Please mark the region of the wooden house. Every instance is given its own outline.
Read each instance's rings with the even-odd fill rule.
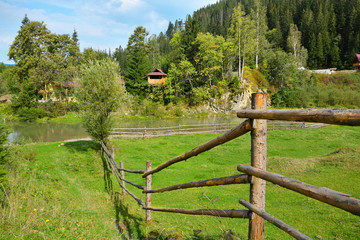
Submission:
[[[154,68],[156,69],[152,72],[148,74],[147,73],[148,78],[148,82],[150,86],[160,85],[165,84],[166,80],[166,75],[161,69],[157,68]]]
[[[356,54],[355,58],[353,62],[353,66],[356,68],[354,69],[360,71],[360,54]]]

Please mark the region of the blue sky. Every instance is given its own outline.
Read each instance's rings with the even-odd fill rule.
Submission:
[[[173,22],[177,19],[181,19],[185,20],[187,15],[204,6],[217,2],[217,0],[106,0],[11,0],[0,0],[0,62],[11,63],[8,59],[7,54],[12,43],[20,27],[22,20],[26,14],[31,21],[43,21],[51,32],[58,34],[72,34],[75,28],[78,33],[81,49],[91,47],[95,49],[109,49],[113,50],[120,45],[126,48],[127,42],[129,37],[137,26],[144,26],[152,34],[158,34],[162,31],[166,31],[169,21]]]

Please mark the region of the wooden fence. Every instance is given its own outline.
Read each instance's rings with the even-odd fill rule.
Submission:
[[[265,186],[267,181],[349,212],[360,217],[360,200],[339,192],[326,188],[313,186],[290,178],[266,171],[267,145],[267,119],[276,120],[296,121],[355,126],[360,126],[360,110],[344,110],[310,109],[288,110],[266,110],[266,94],[258,93],[252,95],[252,110],[244,110],[237,113],[238,118],[250,118],[239,125],[227,132],[183,154],[173,158],[152,170],[151,162],[147,161],[146,170],[131,170],[125,169],[122,161],[119,168],[114,159],[114,154],[109,152],[105,144],[101,143],[109,165],[123,190],[123,194],[128,193],[146,210],[146,222],[151,223],[151,211],[156,211],[196,215],[205,215],[234,218],[245,218],[249,219],[248,239],[264,239],[264,220],[268,221],[297,239],[312,239],[271,215],[265,211]],[[179,184],[159,189],[151,189],[152,175],[161,171],[174,164],[188,159],[241,136],[249,132],[251,133],[251,166],[239,164],[236,170],[246,173],[237,175]],[[155,208],[151,207],[151,194],[190,188],[216,186],[230,184],[250,184],[250,203],[241,198],[238,202],[248,210],[199,209],[185,209]],[[146,180],[146,186],[142,186],[125,179],[124,172],[142,175]],[[125,182],[142,190],[145,195],[145,203],[126,188]]]
[[[216,133],[223,133],[236,126],[236,124],[226,123],[219,124],[208,124],[186,125],[171,126],[167,127],[149,128],[145,127],[141,128],[113,128],[111,134],[110,138],[140,138],[155,137],[175,135],[203,134]],[[317,128],[322,127],[328,124],[316,123],[297,122],[277,121],[268,121],[268,130],[292,129],[307,128]]]

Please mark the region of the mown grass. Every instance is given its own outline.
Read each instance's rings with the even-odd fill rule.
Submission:
[[[273,131],[269,132],[268,143],[268,170],[300,180],[316,186],[322,186],[350,194],[356,198],[360,198],[360,187],[357,183],[360,179],[360,133],[359,128],[344,127],[325,127],[327,128]],[[340,210],[269,183],[267,187],[267,211],[313,238],[320,237],[324,239],[357,239],[360,233],[360,218]],[[239,163],[250,164],[250,136],[246,135],[233,141],[187,161],[172,166],[166,170],[153,176],[153,189],[181,183],[210,178],[238,174],[236,167]],[[153,224],[149,227],[149,231],[162,232],[162,236],[178,235],[191,239],[247,239],[247,231],[248,221],[239,219],[220,219],[212,217],[193,216],[153,212]],[[172,136],[168,137],[136,140],[114,140],[117,151],[117,159],[125,161],[125,167],[132,169],[145,169],[145,160],[152,160],[154,167],[171,158],[187,151],[200,144],[212,139],[215,135],[198,135],[196,136]],[[249,199],[249,185],[233,185],[229,186],[183,190],[153,195],[152,203],[154,207],[185,208],[245,209],[237,203],[239,198]],[[290,237],[272,225],[266,223],[266,239],[289,239]],[[142,181],[141,177],[127,174],[127,178],[137,182]],[[129,186],[130,190],[140,196],[140,191]]]
[[[152,224],[148,225],[144,223],[145,213],[129,195],[120,196],[121,189],[101,158],[98,144],[87,141],[61,144],[58,143],[27,145],[23,151],[18,150],[10,165],[9,183],[6,187],[10,200],[8,204],[6,198],[0,214],[2,239],[142,239],[146,238],[153,239],[247,239],[248,220],[172,214],[156,212],[152,213]],[[331,127],[316,129],[282,130],[269,132],[268,143],[268,170],[317,186],[327,187],[360,198],[360,129],[356,127]],[[277,217],[313,238],[330,239],[357,239],[360,234],[360,218],[343,211],[282,188],[268,182],[266,208],[269,213]],[[153,176],[153,189],[185,182],[238,174],[236,167],[238,163],[250,164],[250,136],[246,135],[184,162],[179,163]],[[151,160],[154,167],[173,157],[183,153],[217,136],[210,135],[174,136],[146,139],[123,139],[113,140],[117,162],[124,161],[126,168],[139,170],[145,168],[147,160]],[[249,185],[232,185],[184,190],[152,195],[152,207],[189,208],[245,209],[237,203],[239,198],[249,199]],[[291,239],[288,235],[270,224],[266,223],[266,239]],[[126,174],[126,178],[140,184],[146,183],[139,175]],[[129,189],[144,200],[140,191],[127,184]]]

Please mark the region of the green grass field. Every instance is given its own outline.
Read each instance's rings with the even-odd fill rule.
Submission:
[[[143,239],[226,239],[247,239],[248,219],[233,219],[152,212],[152,224],[148,225],[144,223],[145,213],[129,195],[120,197],[121,189],[101,158],[98,144],[88,141],[61,144],[57,143],[27,145],[21,150],[17,150],[10,163],[9,183],[5,187],[9,196],[10,203],[3,197],[5,205],[1,208],[0,225],[2,239]],[[318,129],[306,129],[270,131],[268,138],[268,170],[320,187],[326,187],[360,198],[360,127],[349,127],[331,126]],[[268,182],[266,196],[266,211],[315,239],[357,239],[360,234],[360,218],[344,211],[282,188]],[[186,161],[176,164],[153,176],[153,189],[191,181],[239,174],[236,168],[239,163],[250,164],[250,134],[239,138]],[[112,141],[116,151],[116,161],[125,161],[125,168],[139,170],[145,169],[147,159],[151,160],[154,167],[217,136],[213,134],[186,136],[181,135],[147,139],[117,139]],[[177,191],[152,195],[152,206],[157,207],[198,209],[196,208],[244,209],[238,202],[239,198],[249,199],[249,185],[230,185]],[[289,235],[266,222],[265,233],[267,239],[292,239]],[[145,182],[141,176],[127,173],[125,177],[144,186]],[[127,184],[128,189],[144,200],[141,191]]]

